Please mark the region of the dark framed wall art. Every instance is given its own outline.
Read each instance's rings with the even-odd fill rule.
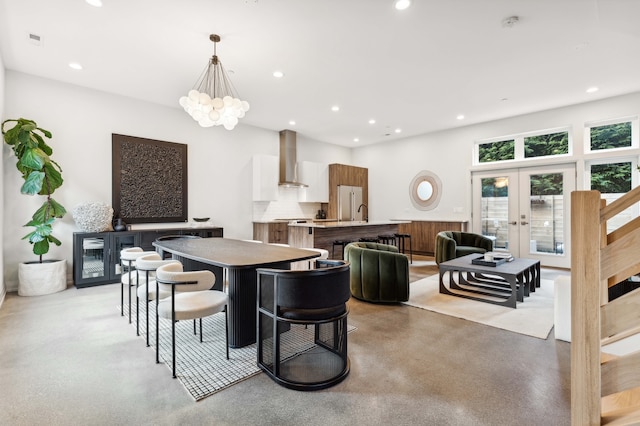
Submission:
[[[129,224],[135,223],[186,222],[188,217],[187,145],[117,134],[112,134],[112,202],[115,218],[120,218]]]

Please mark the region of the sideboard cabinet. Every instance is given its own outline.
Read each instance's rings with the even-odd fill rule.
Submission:
[[[213,237],[223,237],[223,228],[175,228],[173,229],[156,229],[116,232],[101,232],[97,233],[75,232],[73,238],[73,276],[75,286],[79,288],[119,282],[121,270],[120,261],[120,253],[122,249],[133,247],[140,247],[146,251],[156,251],[152,244],[158,237],[165,235],[194,235],[206,238]]]

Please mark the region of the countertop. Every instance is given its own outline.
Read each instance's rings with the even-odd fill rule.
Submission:
[[[370,226],[383,225],[392,225],[404,223],[410,223],[410,221],[396,220],[378,220],[374,221],[328,221],[309,223],[290,223],[289,226],[292,227],[302,227],[325,228],[352,227]]]

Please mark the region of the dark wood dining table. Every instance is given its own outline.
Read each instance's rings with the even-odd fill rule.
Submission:
[[[229,344],[233,349],[256,343],[256,322],[257,268],[290,269],[291,262],[311,259],[319,256],[319,252],[297,248],[225,238],[202,238],[200,239],[180,239],[157,241],[152,244],[158,249],[170,253],[174,259],[181,261],[185,271],[208,269],[216,274],[216,281],[222,280],[224,275],[223,271],[227,270],[229,305]]]

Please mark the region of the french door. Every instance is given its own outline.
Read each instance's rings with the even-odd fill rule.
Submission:
[[[552,166],[512,169],[487,172],[477,172],[472,174],[473,198],[473,231],[490,237],[494,240],[494,251],[509,251],[513,256],[540,260],[542,265],[555,267],[570,268],[570,194],[575,188],[575,165]]]

